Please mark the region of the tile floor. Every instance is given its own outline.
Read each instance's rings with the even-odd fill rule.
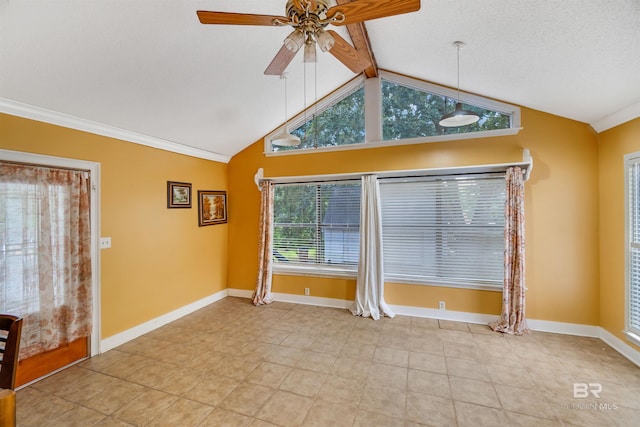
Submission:
[[[349,311],[277,302],[267,307],[253,307],[247,299],[227,298],[130,342],[18,391],[18,426],[281,426],[556,426],[640,426],[640,369],[598,339],[538,333],[514,337],[491,332],[486,326],[403,316],[377,321],[352,316]],[[578,396],[600,389],[599,397],[574,398],[574,383],[587,383],[576,388]]]

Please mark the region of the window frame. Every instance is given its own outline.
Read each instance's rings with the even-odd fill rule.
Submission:
[[[640,152],[637,152],[624,155],[624,167],[625,175],[624,189],[625,209],[625,324],[623,332],[626,337],[636,345],[640,346],[640,330],[631,326],[631,288],[633,285],[633,277],[631,259],[631,253],[632,237],[634,222],[631,216],[632,202],[640,203],[640,200],[631,200],[631,192],[634,188],[634,183],[631,179],[631,169],[635,166],[640,164]],[[640,288],[640,276],[637,280]],[[637,226],[640,230],[640,219]],[[636,314],[640,319],[640,311]],[[635,190],[640,193],[640,188]]]
[[[408,277],[395,273],[391,273],[385,269],[385,282],[409,284],[440,286],[457,288],[496,291],[501,292],[503,289],[503,275],[500,276],[499,282],[491,283],[479,279],[475,280],[457,280],[453,278],[420,276]],[[502,179],[504,182],[505,172],[490,173],[464,174],[462,179],[477,181],[485,179],[497,180]],[[414,182],[429,181],[428,177],[420,177],[420,179],[404,179],[399,182],[395,179],[380,179],[381,191],[381,196],[384,197],[382,187],[387,180],[391,183]],[[441,174],[436,176],[436,180],[451,182],[456,181],[456,175]],[[491,227],[499,232],[499,241],[504,251],[504,224],[500,227]],[[444,205],[438,203],[434,203],[434,209],[438,210],[445,209]],[[446,230],[442,223],[438,225],[437,230]],[[385,210],[385,201],[382,199],[382,209]],[[385,220],[383,216],[383,236],[384,234],[384,224]],[[500,255],[500,263],[504,259]],[[441,247],[435,251],[444,249],[445,248]],[[444,254],[441,253],[436,255],[442,256]]]
[[[294,129],[302,125],[306,119],[329,108],[352,93],[364,84],[365,110],[365,139],[363,143],[337,146],[299,149],[280,151],[272,151],[271,138],[285,129],[285,123],[264,137],[264,155],[268,157],[273,156],[293,155],[337,151],[353,150],[428,143],[514,135],[518,134],[521,129],[521,109],[517,106],[470,93],[460,91],[459,96],[461,102],[506,114],[511,117],[510,128],[482,131],[392,140],[383,140],[382,131],[382,79],[411,88],[451,98],[458,98],[457,90],[380,69],[378,77],[366,79],[362,76],[358,76],[341,87],[307,108],[289,120],[289,129]]]
[[[338,263],[334,264],[310,262],[311,263],[291,262],[282,263],[273,260],[272,268],[273,274],[304,276],[342,278],[355,278],[357,275],[358,264]],[[359,188],[361,184],[359,180],[353,179],[327,180],[289,183],[283,182],[274,184],[275,186],[282,185],[323,185],[357,183]],[[316,218],[316,226],[318,230],[322,230],[322,218]],[[276,224],[274,217],[273,226],[275,230]],[[272,249],[275,251],[275,241]]]
[[[264,170],[260,167],[254,177],[254,180],[259,189],[259,181],[268,180],[275,184],[290,183],[297,183],[360,179],[363,175],[374,174],[381,178],[393,178],[464,174],[503,173],[510,167],[519,167],[525,172],[525,180],[527,180],[533,168],[533,161],[528,149],[524,148],[523,153],[523,160],[519,162],[439,168],[362,172],[299,176],[268,177],[264,175]],[[281,275],[355,279],[358,273],[336,269],[330,269],[316,268],[315,265],[302,267],[297,266],[279,266],[274,263],[273,268],[273,274]],[[440,283],[430,282],[428,283],[415,283],[424,286],[432,286],[484,290],[500,292],[503,290],[493,286],[467,285],[452,283]],[[414,284],[410,282],[398,282],[384,279],[388,283]]]

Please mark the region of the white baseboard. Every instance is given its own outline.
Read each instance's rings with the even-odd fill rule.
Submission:
[[[226,289],[170,312],[127,330],[107,338],[100,341],[100,354],[116,347],[154,330],[171,322],[181,318],[219,300],[225,298],[228,294],[228,290]]]
[[[228,296],[234,297],[247,298],[251,298],[253,294],[253,291],[249,290],[233,288],[227,288]]]
[[[279,293],[273,292],[272,295],[275,301],[308,305],[336,308],[341,308],[348,309],[353,301],[311,296],[306,296],[294,294]],[[228,288],[228,295],[233,297],[248,298],[252,298],[254,291],[242,289]]]
[[[277,301],[324,307],[348,309],[353,301],[320,297],[290,294],[278,293],[272,293],[273,298]]]
[[[443,320],[447,320],[478,324],[486,324],[498,318],[498,315],[493,315],[445,310],[410,306],[394,305],[389,305],[396,315],[401,315],[419,317]]]
[[[622,355],[638,366],[640,367],[640,352],[603,328],[599,326],[599,335],[598,337]]]
[[[602,329],[598,326],[549,321],[545,320],[527,319],[527,325],[532,330],[540,332],[548,332],[561,334],[591,337],[599,337],[599,330]]]

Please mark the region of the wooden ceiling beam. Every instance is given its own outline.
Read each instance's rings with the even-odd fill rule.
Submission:
[[[354,47],[359,53],[370,61],[371,65],[363,71],[367,78],[378,77],[378,69],[364,22],[345,25],[352,41]],[[351,0],[337,0],[337,4],[340,5],[351,2]]]

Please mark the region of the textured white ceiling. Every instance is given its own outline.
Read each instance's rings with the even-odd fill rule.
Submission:
[[[199,9],[283,15],[285,0],[189,1],[127,0],[98,1],[94,0],[22,1],[0,0],[0,97],[225,156],[234,155],[284,122],[283,81],[262,74],[288,33],[288,28],[200,25],[194,12]],[[423,0],[420,12],[370,21],[366,24],[379,67],[445,85],[456,86],[456,54],[453,41],[462,40],[468,45],[461,53],[461,89],[591,124],[640,102],[640,0],[482,0]],[[320,98],[355,76],[329,54],[319,54],[317,92]],[[289,115],[304,109],[303,87],[304,68],[300,54],[289,67]],[[307,68],[306,105],[314,100],[313,65]]]

